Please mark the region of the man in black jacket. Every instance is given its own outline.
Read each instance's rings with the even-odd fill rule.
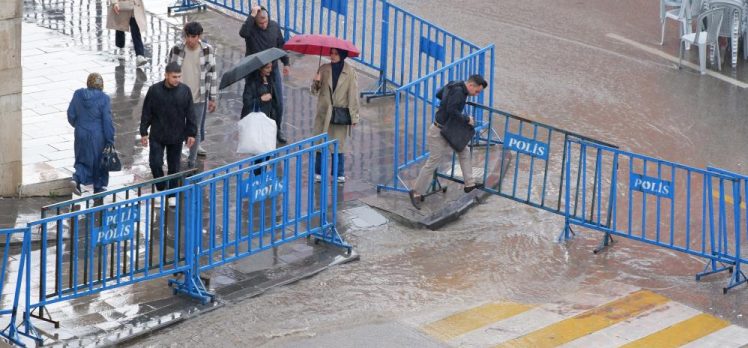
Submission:
[[[149,163],[154,178],[164,177],[163,166],[164,149],[166,149],[167,157],[168,174],[178,173],[180,169],[180,159],[183,141],[189,148],[194,144],[197,128],[193,111],[193,100],[192,93],[189,87],[181,83],[181,66],[175,62],[171,62],[166,66],[165,79],[153,85],[149,88],[144,101],[140,125],[141,143],[148,148],[150,142]],[[178,187],[178,180],[170,180],[168,189]],[[167,188],[164,182],[156,184],[159,191]]]
[[[240,31],[240,36],[245,39],[245,45],[246,49],[245,56],[257,53],[270,48],[276,47],[282,50],[285,43],[285,40],[278,23],[269,19],[269,15],[266,9],[256,5],[252,7],[250,15],[243,24]],[[272,64],[274,84],[279,103],[279,107],[274,118],[278,129],[277,134],[277,140],[282,143],[286,143],[287,139],[282,131],[283,101],[283,87],[281,74],[276,60]],[[248,95],[249,92],[245,83],[243,98],[242,117],[253,111],[252,99]],[[286,56],[280,59],[284,65],[283,70],[283,75],[288,75],[290,71],[290,59]]]
[[[431,180],[434,172],[440,163],[444,161],[453,151],[449,144],[440,133],[440,128],[447,123],[448,119],[454,117],[461,118],[470,125],[474,125],[474,117],[466,116],[462,113],[468,97],[479,95],[488,84],[481,75],[471,75],[467,81],[452,81],[438,91],[436,96],[441,100],[439,107],[435,115],[435,122],[428,128],[426,136],[430,155],[420,172],[412,189],[409,193],[411,201],[415,208],[420,209],[422,196]],[[480,187],[484,184],[476,184],[472,175],[472,166],[469,152],[466,148],[457,153],[464,181],[464,189],[466,193]]]

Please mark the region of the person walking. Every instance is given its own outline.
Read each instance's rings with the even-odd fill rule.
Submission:
[[[108,11],[106,29],[115,30],[115,55],[120,59],[124,59],[125,32],[130,32],[136,56],[136,65],[141,66],[148,63],[148,59],[144,56],[145,52],[141,34],[146,32],[147,24],[145,14],[144,4],[142,0],[109,0],[110,4]]]
[[[444,161],[452,154],[453,150],[441,134],[440,130],[450,118],[460,118],[471,125],[475,124],[474,117],[462,115],[468,96],[475,96],[482,92],[487,86],[486,80],[480,75],[472,75],[465,81],[451,81],[437,92],[437,96],[441,101],[435,115],[435,120],[429,127],[427,131],[427,139],[429,156],[425,164],[421,169],[409,194],[411,202],[416,209],[421,209],[421,200],[434,173],[440,163]],[[468,193],[477,188],[483,188],[483,183],[476,184],[472,174],[472,166],[469,152],[466,148],[457,153],[461,170],[464,178],[464,192]]]
[[[268,12],[265,8],[256,5],[252,7],[250,15],[243,24],[240,30],[240,36],[245,39],[245,56],[257,53],[270,48],[276,47],[282,50],[285,43],[285,40],[277,22],[270,20]],[[287,139],[282,129],[282,120],[284,111],[283,98],[283,87],[281,74],[276,60],[272,64],[273,77],[278,103],[278,109],[275,118],[277,129],[277,140],[281,143],[286,143]],[[249,95],[248,86],[249,82],[247,79],[243,95],[242,117],[252,111],[252,100]],[[290,71],[290,59],[286,56],[280,59],[283,64],[283,75],[289,75]]]
[[[241,118],[254,111],[261,111],[268,117],[275,120],[278,114],[280,107],[280,102],[278,98],[272,71],[273,67],[270,62],[258,70],[249,75],[245,86],[250,108],[247,113],[242,113]]]
[[[193,111],[196,123],[199,127],[199,133],[195,138],[195,143],[190,148],[188,159],[188,168],[195,168],[197,155],[204,156],[208,153],[200,146],[205,136],[205,122],[206,110],[212,113],[216,110],[217,83],[216,63],[215,52],[212,46],[202,40],[203,28],[199,22],[189,22],[184,27],[183,31],[184,41],[172,47],[168,55],[167,63],[176,62],[182,67],[182,81],[192,90],[193,102]]]
[[[338,183],[343,183],[346,179],[344,170],[345,160],[346,141],[352,127],[359,123],[359,108],[357,75],[354,69],[344,61],[349,53],[344,50],[330,49],[330,62],[321,66],[314,78],[311,88],[311,94],[317,97],[317,110],[314,122],[314,134],[321,134],[327,132],[330,137],[338,140],[339,145],[338,164],[337,173],[330,173],[337,177]],[[332,124],[333,107],[347,108],[351,119],[351,125]],[[321,155],[318,151],[315,162],[315,181],[321,181]]]
[[[103,192],[108,184],[109,172],[101,166],[101,159],[105,145],[114,145],[114,139],[115,129],[113,124],[110,97],[103,92],[103,77],[97,73],[90,73],[87,79],[87,87],[76,90],[70,103],[67,112],[68,123],[74,128],[74,136],[75,172],[72,177],[71,185],[74,194],[81,195],[81,185],[93,185],[95,193]]]
[[[167,166],[169,175],[180,172],[180,160],[183,142],[190,148],[194,143],[197,131],[197,126],[195,120],[192,92],[189,87],[181,83],[181,66],[174,61],[166,65],[164,80],[153,85],[147,91],[143,105],[140,127],[141,141],[142,145],[146,147],[150,146],[149,157],[149,164],[154,178],[164,177],[163,166],[164,149],[166,150]],[[168,182],[168,188],[164,182],[157,183],[157,189],[161,191],[165,189],[178,187],[179,181],[175,179]],[[174,206],[175,200],[170,196],[168,204]]]

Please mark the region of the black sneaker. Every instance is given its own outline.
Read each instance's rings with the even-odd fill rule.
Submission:
[[[484,185],[483,183],[479,183],[471,186],[465,186],[464,188],[464,192],[467,193],[468,193],[474,190],[475,189],[480,189],[484,187]]]

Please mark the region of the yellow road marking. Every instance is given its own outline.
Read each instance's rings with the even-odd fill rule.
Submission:
[[[725,202],[732,205],[733,203],[734,205],[734,200],[732,196],[726,194],[725,197]],[[717,199],[719,199],[719,191],[717,190],[713,190],[713,197]],[[746,204],[745,202],[741,202],[740,206],[743,210],[744,209],[746,208]]]
[[[648,347],[656,347],[660,348],[667,347],[679,347],[730,325],[729,322],[715,317],[711,315],[702,313],[691,318],[680,322],[674,325],[632,342],[623,346],[627,348]]]
[[[639,290],[625,297],[592,309],[568,319],[553,324],[502,344],[496,347],[556,347],[635,316],[639,314],[668,302],[668,298],[646,290]]]
[[[470,309],[450,316],[427,325],[422,328],[428,334],[445,341],[455,338],[482,327],[493,323],[516,315],[526,311],[532,308],[532,306],[522,304],[506,302],[507,303],[491,303]]]

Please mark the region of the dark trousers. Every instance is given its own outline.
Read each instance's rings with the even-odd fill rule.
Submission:
[[[130,26],[130,31],[136,55],[144,56],[144,46],[138,24],[134,17],[131,17],[129,22]],[[125,42],[125,32],[121,31],[115,31],[115,45],[120,48],[124,48]]]
[[[163,144],[152,140],[150,141],[149,164],[152,172],[153,178],[159,178],[164,176],[163,167],[164,148],[166,150],[168,173],[169,175],[177,173],[180,171],[180,164],[182,147],[182,143],[174,144]],[[179,179],[173,179],[168,182],[168,188],[166,182],[161,182],[156,184],[157,189],[160,191],[167,189],[175,188],[179,186]]]
[[[331,159],[327,162],[330,168],[330,172],[332,176],[345,176],[345,172],[344,168],[345,164],[345,159],[344,154],[340,153],[336,156],[338,156],[338,162],[337,173],[333,173],[334,158],[335,154],[331,154]],[[314,171],[316,175],[321,175],[322,171],[322,154],[319,152],[315,152],[315,156]]]

